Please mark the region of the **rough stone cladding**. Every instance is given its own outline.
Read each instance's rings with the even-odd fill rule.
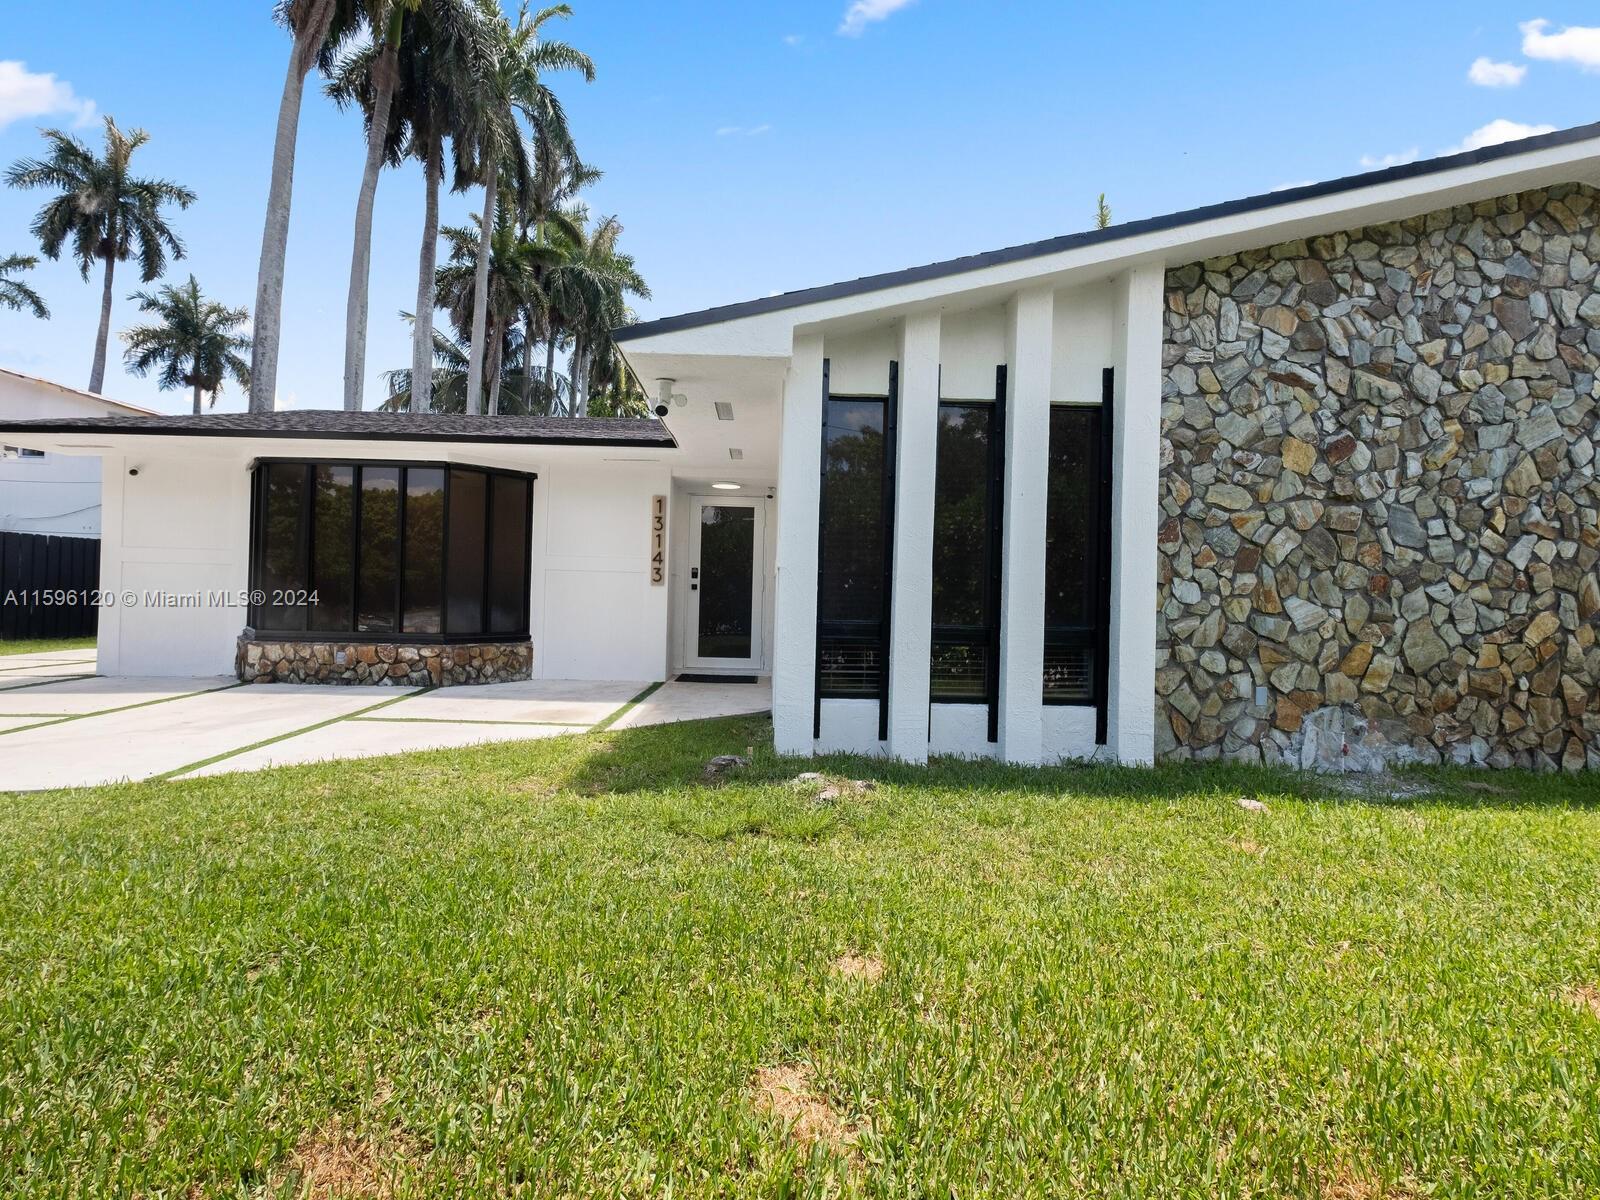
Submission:
[[[1338,769],[1376,769],[1393,762],[1447,761],[1566,770],[1600,767],[1600,491],[1595,466],[1600,358],[1600,192],[1573,184],[1175,268],[1166,278],[1157,689],[1157,755],[1168,760],[1222,758]]]
[[[239,680],[254,683],[316,683],[358,685],[444,686],[526,680],[531,674],[532,656],[531,643],[446,644],[438,645],[346,643],[322,641],[293,642],[255,639],[242,634],[237,643],[235,668]]]

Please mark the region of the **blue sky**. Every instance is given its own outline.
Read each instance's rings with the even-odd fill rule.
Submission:
[[[1566,127],[1600,119],[1600,22],[1589,5],[1496,0],[1318,5],[1028,2],[958,3],[953,0],[686,0],[575,0],[562,34],[596,59],[598,82],[560,84],[582,152],[607,175],[588,195],[596,212],[618,214],[655,298],[638,306],[642,316],[664,315],[1084,229],[1102,189],[1122,221],[1453,150],[1531,127]],[[0,163],[38,152],[40,124],[63,124],[94,140],[100,112],[154,135],[138,166],[194,187],[200,202],[175,218],[191,252],[169,275],[196,274],[206,292],[233,304],[252,304],[272,134],[289,45],[264,0],[195,5],[186,0],[62,0],[10,10],[0,51]],[[360,120],[309,91],[303,115],[288,266],[279,393],[282,406],[338,406],[351,223],[362,154]],[[385,174],[377,196],[367,404],[381,400],[380,370],[409,362],[407,328],[396,314],[412,302],[421,207],[421,172],[411,166]],[[82,386],[87,381],[99,293],[66,262],[42,264],[32,277],[55,313],[51,322],[0,312],[0,365]],[[0,253],[33,251],[27,226],[42,196],[0,190]],[[113,355],[106,393],[175,412],[189,401],[127,376]],[[138,319],[126,295],[140,284],[124,267],[113,330]],[[475,197],[448,196],[445,220],[460,224]],[[218,409],[243,407],[238,393],[224,393]]]

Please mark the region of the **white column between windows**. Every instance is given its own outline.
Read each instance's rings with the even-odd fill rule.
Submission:
[[[1158,264],[1133,268],[1118,281],[1116,290],[1111,602],[1109,672],[1108,750],[1122,763],[1150,763],[1154,756],[1154,704],[1159,486],[1162,324],[1165,268]]]
[[[941,328],[939,311],[910,314],[903,323],[902,334],[895,481],[888,740],[887,751],[891,757],[920,764],[928,757],[932,595],[932,557]]]
[[[1053,367],[1054,295],[1050,288],[1034,288],[1019,293],[1010,308],[1006,407],[1001,614],[1001,657],[999,677],[999,754],[1005,762],[1038,765],[1042,757],[1045,566],[1050,391]]]
[[[821,449],[823,410],[823,340],[820,334],[795,335],[785,386],[780,431],[777,507],[776,585],[772,685],[775,748],[781,754],[808,755],[814,752],[815,672]]]

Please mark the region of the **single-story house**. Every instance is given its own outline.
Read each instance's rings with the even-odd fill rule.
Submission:
[[[855,750],[912,761],[947,752],[1029,764],[1068,758],[1286,761],[1337,768],[1440,758],[1551,769],[1600,766],[1600,492],[1594,467],[1600,320],[1600,124],[1482,150],[638,325],[618,334],[634,370],[659,393],[659,421],[589,421],[315,412],[11,423],[0,434],[105,462],[104,587],[175,599],[121,606],[102,620],[102,669],[144,673],[238,670],[244,678],[467,681],[511,676],[655,678],[677,673],[771,675],[776,746],[786,753]],[[193,601],[230,593],[246,604]]]

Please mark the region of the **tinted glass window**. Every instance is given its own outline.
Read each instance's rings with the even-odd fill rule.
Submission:
[[[490,633],[503,633],[524,629],[528,592],[527,578],[529,483],[521,478],[495,475],[492,479],[492,506],[490,570]]]
[[[1045,570],[1045,625],[1044,698],[1047,703],[1092,703],[1096,697],[1096,656],[1099,652],[1098,624],[1101,612],[1104,523],[1101,454],[1102,410],[1098,407],[1055,406],[1051,408],[1048,465]]]
[[[717,505],[707,504],[701,507],[698,606],[697,655],[704,658],[749,658],[752,652],[754,539],[755,511],[749,506]]]
[[[825,413],[821,520],[818,654],[820,695],[834,697],[875,697],[880,695],[885,613],[884,578],[890,533],[886,516],[886,399],[870,398],[829,398]]]
[[[260,578],[257,584],[267,600],[259,610],[258,620],[263,628],[295,631],[305,629],[306,613],[304,604],[273,603],[287,597],[283,594],[304,591],[307,586],[307,535],[305,513],[307,466],[295,463],[270,463],[265,465],[262,489],[263,518],[259,527]]]
[[[480,472],[452,470],[450,474],[449,531],[447,570],[448,613],[447,628],[451,634],[482,633],[485,573],[487,477]]]
[[[439,633],[441,629],[443,590],[443,548],[444,470],[435,468],[407,468],[406,473],[404,527],[404,586],[402,596],[402,632],[410,634]]]
[[[356,631],[366,633],[394,632],[397,628],[399,545],[399,467],[363,466],[361,470],[360,529],[360,561]]]
[[[941,404],[937,439],[933,560],[933,620],[935,625],[986,626],[989,612],[990,438],[993,406]]]
[[[354,583],[353,535],[354,503],[354,467],[347,465],[318,464],[313,469],[312,574],[311,587],[316,599],[308,619],[308,628],[313,630],[346,631],[350,630]]]

